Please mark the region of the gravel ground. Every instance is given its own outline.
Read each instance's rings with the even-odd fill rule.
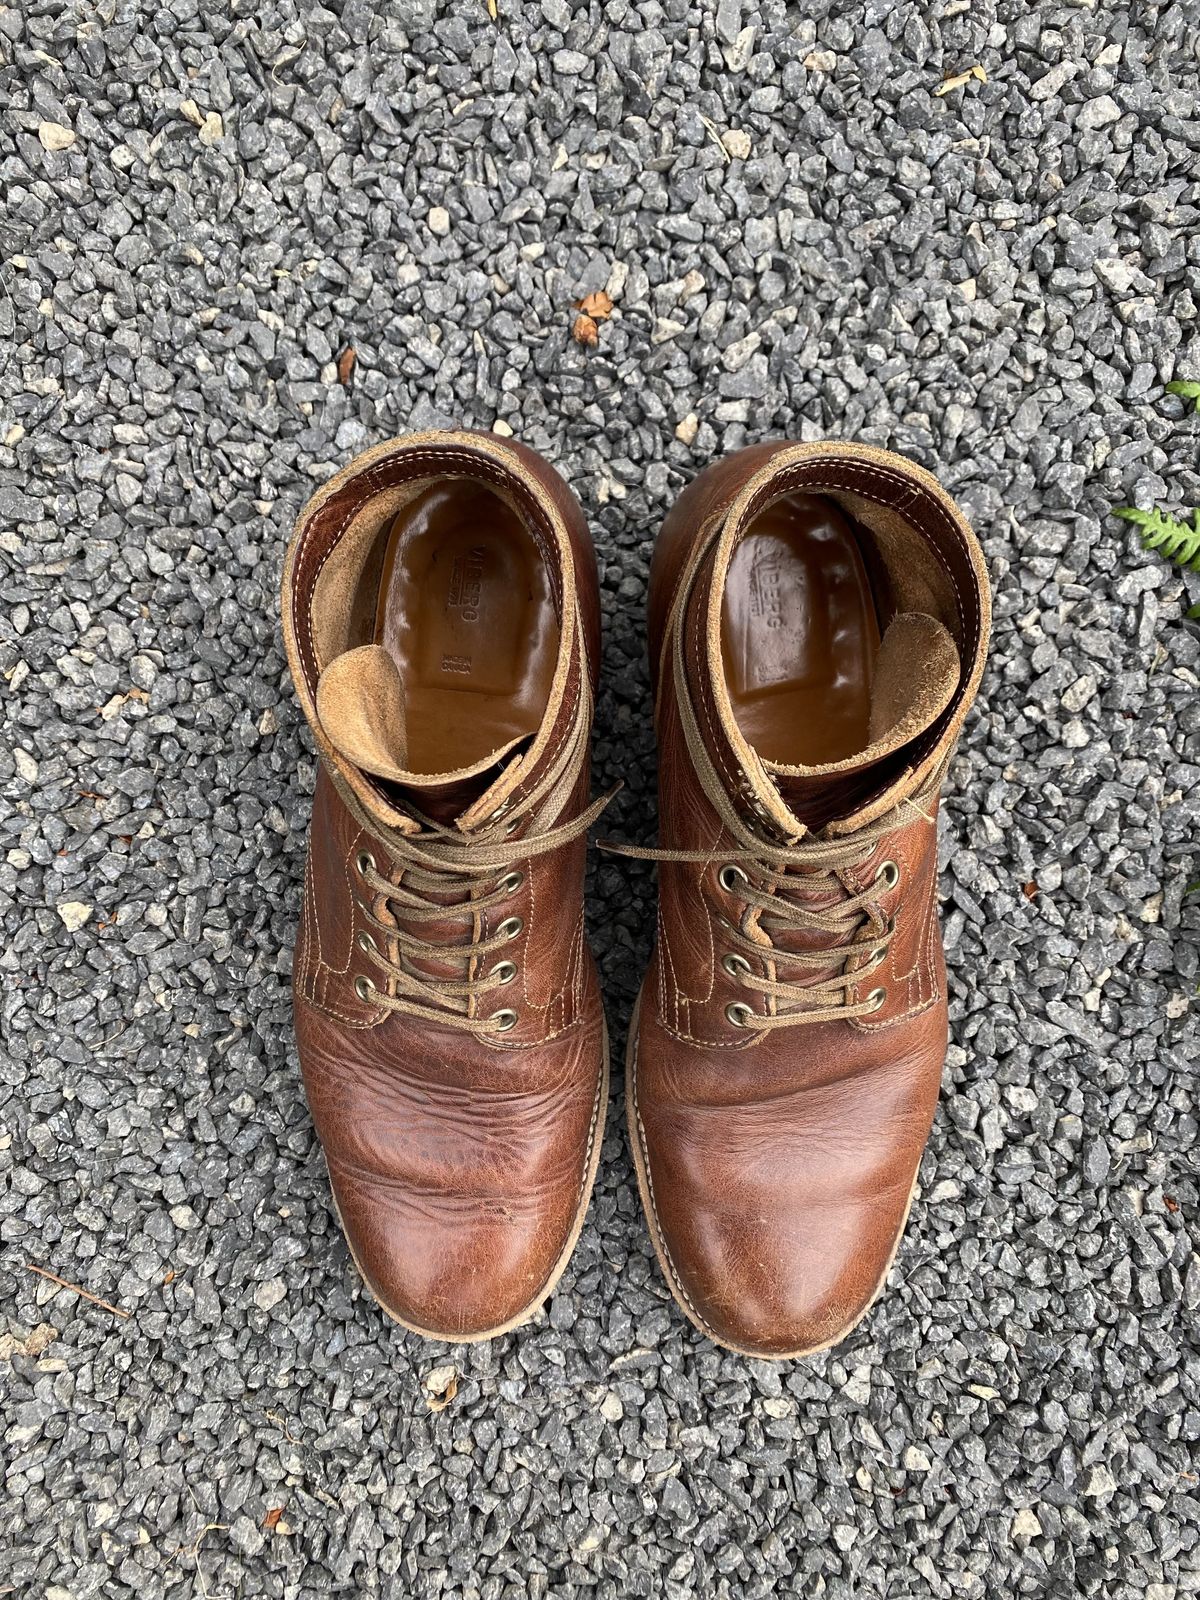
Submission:
[[[0,1385],[4,1396],[0,1592],[56,1600],[125,1596],[651,1597],[1097,1595],[1162,1600],[1199,1593],[1195,995],[1200,958],[1195,831],[1200,648],[1183,580],[1105,514],[1114,503],[1200,504],[1199,423],[1162,385],[1200,372],[1196,5],[932,3],[593,3],[411,0],[74,5],[31,0],[0,10],[0,651],[7,736],[1,758],[4,1054],[0,1066]],[[906,451],[938,472],[976,521],[997,593],[992,667],[951,773],[943,855],[953,1041],[919,1197],[886,1297],[841,1349],[779,1367],[722,1354],[684,1323],[654,1266],[615,1105],[590,1218],[572,1265],[538,1325],[474,1350],[429,1346],[389,1325],[355,1283],[295,1070],[288,987],[314,757],[284,674],[275,592],[290,521],[311,490],[366,444],[413,428],[458,421],[520,434],[573,480],[596,527],[608,616],[596,783],[626,780],[607,831],[653,838],[653,762],[642,624],[648,549],[671,498],[713,455],[769,435],[858,437]],[[611,858],[595,866],[591,913],[618,1058],[652,928],[651,869]],[[570,341],[571,300],[607,286],[618,308],[590,351]],[[84,1286],[123,1314],[57,1289],[28,1263]]]

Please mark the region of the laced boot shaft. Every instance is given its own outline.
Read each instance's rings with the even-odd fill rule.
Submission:
[[[877,862],[868,886],[859,890],[852,875],[872,859],[878,844],[911,819],[932,821],[922,806],[937,794],[935,783],[870,826],[844,838],[808,840],[790,845],[763,837],[734,817],[727,820],[729,833],[739,848],[724,848],[715,881],[723,895],[711,897],[713,923],[723,931],[727,948],[717,953],[722,972],[755,1000],[733,1000],[724,1007],[727,1022],[742,1029],[779,1029],[874,1015],[887,1002],[887,988],[879,986],[862,996],[861,984],[884,964],[896,930],[903,890],[901,867],[889,857]],[[640,848],[604,841],[601,848],[617,854],[664,863],[713,864],[714,852]],[[807,943],[786,943],[793,934],[807,936]],[[884,896],[893,900],[893,910],[884,909]]]
[[[393,1013],[406,1014],[482,1037],[510,1032],[521,1018],[511,1005],[489,1013],[479,1010],[488,996],[513,984],[521,969],[509,950],[525,931],[524,917],[509,908],[525,883],[530,863],[584,837],[612,797],[607,793],[566,823],[512,837],[527,823],[534,796],[501,811],[505,818],[469,837],[426,820],[419,833],[405,835],[370,824],[352,794],[345,797],[348,809],[374,830],[372,838],[386,871],[370,847],[361,847],[354,853],[354,872],[361,886],[355,900],[368,927],[357,934],[356,945],[371,967],[353,978],[358,999]],[[491,926],[487,915],[500,907],[507,912]]]
[[[876,1014],[887,998],[881,986],[856,1001],[854,991],[883,964],[895,930],[895,917],[881,910],[877,884],[895,889],[900,869],[890,860],[882,864],[870,889],[856,894],[838,868],[860,866],[871,851],[861,840],[838,847],[799,847],[756,855],[749,851],[726,862],[717,875],[722,888],[747,906],[744,916],[736,923],[723,918],[731,948],[720,956],[722,968],[752,999],[728,1003],[725,1016],[735,1028],[784,1028]],[[810,935],[817,941],[812,948],[789,948],[775,937],[793,932]]]
[[[517,963],[505,958],[484,972],[479,969],[486,956],[498,952],[520,934],[524,926],[520,916],[505,917],[491,937],[482,936],[482,913],[510,898],[523,881],[523,873],[509,868],[497,879],[495,866],[484,862],[475,875],[465,860],[456,873],[441,863],[435,870],[393,861],[389,876],[379,874],[373,854],[365,849],[356,853],[355,868],[373,899],[364,914],[378,934],[360,932],[357,945],[382,975],[386,988],[380,1001],[387,1009],[443,1022],[470,1032],[508,1032],[519,1019],[514,1009],[500,1009],[487,1018],[475,1016],[476,1006],[494,990],[509,985],[517,975]],[[405,925],[447,921],[458,922],[464,935],[458,946],[408,932]],[[356,992],[368,1002],[379,992],[376,980],[363,973],[355,978]],[[457,980],[430,970],[431,964],[448,960],[463,969]],[[450,898],[458,890],[463,898]]]

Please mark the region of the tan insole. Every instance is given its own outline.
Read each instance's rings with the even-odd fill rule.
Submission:
[[[400,672],[406,699],[408,769],[420,773],[446,773],[474,764],[494,750],[536,730],[548,702],[560,635],[547,570],[534,540],[510,505],[485,487],[454,480],[426,489],[401,511],[391,529],[384,552],[375,620],[375,641],[389,651]]]
[[[764,758],[780,764],[814,766],[845,759],[868,745],[873,672],[880,641],[879,620],[863,556],[851,523],[833,502],[817,495],[795,495],[776,502],[757,517],[731,558],[722,603],[722,651],[727,684],[737,724],[750,745]]]

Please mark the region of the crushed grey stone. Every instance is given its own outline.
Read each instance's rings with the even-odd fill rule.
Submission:
[[[1144,553],[1112,505],[1200,505],[1200,420],[1163,386],[1198,376],[1195,5],[815,3],[631,0],[440,6],[430,1],[85,6],[34,0],[0,12],[0,671],[3,675],[0,1092],[0,1587],[46,1597],[375,1593],[397,1600],[603,1599],[1044,1595],[1173,1600],[1197,1593],[1196,1135],[1200,676],[1199,579]],[[606,624],[595,783],[625,782],[604,831],[652,840],[656,788],[643,608],[652,534],[681,488],[711,458],[769,436],[859,438],[908,453],[938,474],[979,528],[995,590],[994,648],[980,699],[950,768],[940,828],[952,1041],[920,1190],[886,1295],[841,1348],[777,1368],[716,1350],[677,1312],[651,1254],[615,1094],[594,1201],[574,1259],[538,1322],[482,1348],[429,1346],[388,1323],[360,1287],[339,1234],[295,1066],[288,992],[315,755],[286,680],[275,599],[286,536],[300,504],[352,454],[392,434],[455,422],[516,436],[550,456],[579,492],[597,537]],[[596,856],[588,893],[619,1077],[627,1020],[654,931],[653,869]],[[570,340],[571,301],[606,286],[617,306],[591,352]],[[130,1313],[122,1318],[26,1270],[39,1264]],[[434,1413],[425,1378],[452,1364],[456,1398]],[[934,92],[976,62],[988,79]]]

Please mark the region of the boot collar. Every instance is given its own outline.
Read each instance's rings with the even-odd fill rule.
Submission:
[[[914,464],[866,445],[828,443],[784,447],[745,482],[738,495],[713,517],[699,539],[677,592],[676,607],[669,626],[676,693],[692,700],[694,736],[702,741],[715,775],[739,810],[753,815],[781,840],[795,840],[818,827],[836,837],[868,825],[923,788],[948,758],[982,676],[991,613],[986,571],[976,537],[953,501],[930,474]],[[957,685],[911,737],[897,738],[892,748],[868,749],[865,762],[839,763],[836,773],[822,769],[770,768],[744,738],[737,724],[725,682],[720,639],[723,588],[733,550],[758,513],[778,497],[794,492],[849,494],[896,515],[921,534],[945,574],[954,612],[943,620],[958,652]],[[838,814],[823,816],[834,778],[837,784]]]
[[[484,433],[439,431],[393,439],[368,450],[324,485],[301,510],[287,554],[282,581],[283,634],[288,661],[315,743],[338,788],[353,795],[359,808],[381,828],[411,836],[423,823],[397,802],[393,791],[344,757],[323,728],[317,705],[318,682],[324,666],[313,609],[319,580],[369,521],[378,523],[406,499],[414,483],[449,476],[467,477],[494,485],[515,503],[545,558],[560,624],[560,642],[548,704],[537,730],[521,753],[501,752],[496,779],[453,820],[462,832],[472,832],[519,808],[532,821],[554,817],[569,793],[587,747],[580,741],[591,693],[586,637],[578,605],[571,539],[553,496],[518,447]],[[463,781],[473,774],[461,773],[424,787],[431,805],[452,811]]]

